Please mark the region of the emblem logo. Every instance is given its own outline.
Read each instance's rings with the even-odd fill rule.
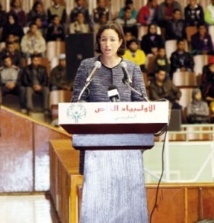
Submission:
[[[86,110],[82,104],[73,104],[73,105],[71,104],[67,110],[67,117],[73,119],[74,119],[75,123],[78,123],[80,119],[84,118],[85,117],[87,112],[86,111]]]

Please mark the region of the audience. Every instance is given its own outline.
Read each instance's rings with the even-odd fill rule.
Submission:
[[[127,49],[125,50],[125,54],[123,55],[123,59],[124,58],[133,62],[134,62],[140,66],[142,72],[146,73],[145,66],[146,60],[146,56],[144,52],[140,49],[140,45],[138,40],[136,39],[131,39],[127,44]]]
[[[70,17],[70,23],[71,23],[75,22],[77,17],[80,12],[84,15],[85,21],[86,23],[91,25],[91,21],[90,17],[89,12],[85,5],[86,5],[85,0],[75,0],[76,6],[71,10]]]
[[[193,52],[192,53],[196,55],[199,54],[213,54],[213,46],[211,36],[208,32],[208,30],[206,24],[203,23],[198,25],[198,29],[197,33],[193,34],[191,38],[191,47]]]
[[[132,18],[131,13],[132,12],[130,6],[129,8],[128,6],[124,8],[123,18],[122,16],[122,18],[118,17],[115,21],[120,24],[123,28],[124,31],[130,30],[128,31],[132,32],[132,35],[136,37],[138,36],[138,31],[136,23],[136,19],[134,18]]]
[[[181,19],[181,11],[179,9],[175,9],[172,14],[172,18],[166,21],[165,26],[165,39],[168,40],[176,40],[182,38],[186,38],[186,30],[185,23],[183,19]]]
[[[0,28],[1,28],[5,25],[6,21],[6,13],[2,6],[2,3],[0,3]]]
[[[39,17],[41,18],[43,27],[47,27],[48,23],[47,18],[47,14],[44,8],[44,6],[42,2],[40,1],[35,1],[32,8],[29,12],[27,16],[28,16],[28,24],[29,24],[35,21],[35,18]]]
[[[50,89],[53,90],[72,90],[72,81],[69,80],[66,67],[66,55],[64,54],[60,54],[58,60],[59,58],[59,62],[58,65],[51,70],[50,75]]]
[[[64,6],[60,4],[60,0],[54,0],[51,2],[53,2],[52,6],[49,7],[47,11],[48,20],[49,24],[52,20],[53,18],[53,16],[58,15],[58,16],[60,19],[60,23],[63,24],[63,27],[66,23],[67,17],[66,10],[65,6]]]
[[[154,73],[156,73],[160,70],[162,70],[166,72],[166,76],[169,77],[170,67],[170,65],[168,59],[166,55],[166,51],[164,47],[160,47],[158,50],[157,56],[155,57],[154,62],[154,66],[153,64],[154,69]]]
[[[7,41],[6,46],[0,53],[0,64],[2,67],[3,63],[3,59],[5,56],[9,56],[12,61],[12,64],[20,68],[22,68],[22,58],[21,51],[16,49],[14,43],[12,42],[8,42]]]
[[[205,9],[205,22],[209,25],[214,25],[214,15],[213,17],[214,13],[214,0],[210,0],[210,4],[207,5]]]
[[[63,25],[60,23],[60,19],[58,15],[54,15],[56,16],[53,16],[53,20],[52,21],[49,25],[47,29],[46,40],[47,42],[52,41],[64,41],[65,37],[65,33]]]
[[[152,23],[157,23],[157,13],[158,5],[157,0],[148,0],[147,5],[143,6],[139,11],[138,13],[137,20],[138,23],[144,26],[150,25]]]
[[[201,89],[203,97],[208,104],[209,105],[213,105],[212,102],[214,102],[214,56],[211,56],[210,55],[208,64],[203,67],[201,82]],[[211,106],[210,107],[211,109]]]
[[[141,45],[141,49],[145,52],[146,56],[148,54],[152,54],[157,55],[158,48],[163,47],[164,45],[163,39],[162,39],[161,35],[157,34],[157,25],[155,24],[150,24],[148,27],[148,33],[142,37]]]
[[[178,70],[183,71],[193,71],[194,64],[193,60],[193,56],[199,54],[213,55],[213,46],[210,33],[206,25],[214,25],[212,16],[214,5],[213,0],[203,8],[197,0],[189,0],[187,4],[182,7],[179,1],[173,0],[147,0],[137,11],[133,0],[124,0],[124,6],[120,10],[118,17],[113,19],[120,23],[123,27],[126,38],[127,46],[124,57],[135,62],[140,65],[141,69],[147,76],[152,75],[150,87],[152,90],[154,85],[161,96],[170,100],[174,108],[182,109],[178,102],[180,93],[179,89],[173,85],[171,80],[173,73]],[[41,62],[33,64],[35,53],[40,62],[37,54],[46,57],[46,43],[49,41],[64,41],[67,34],[80,33],[95,32],[99,26],[104,24],[111,18],[109,9],[105,0],[96,0],[96,6],[89,15],[88,3],[90,7],[91,2],[83,0],[75,0],[75,6],[70,13],[70,21],[67,20],[66,7],[60,3],[60,0],[53,0],[51,6],[44,8],[43,1],[38,0],[34,1],[32,9],[27,14],[22,8],[22,0],[11,0],[10,9],[7,13],[3,10],[0,3],[0,28],[3,28],[2,39],[5,42],[0,44],[0,66],[4,67],[4,58],[9,57],[12,62],[12,66],[17,66],[21,74],[19,83],[26,84],[26,77],[29,78],[30,72],[26,72],[31,65],[33,72],[33,82],[36,82],[35,88],[31,86],[31,93],[25,85],[21,87],[20,101],[22,101],[21,108],[30,110],[33,109],[33,102],[30,98],[34,92],[42,95],[44,100],[43,107],[48,114],[49,87],[51,91],[57,89],[72,90],[72,83],[67,76],[66,67],[65,55],[60,54],[58,65],[52,69],[50,77],[46,75],[38,75],[39,77],[46,76],[48,90],[40,86],[35,73],[42,70]],[[211,112],[214,102],[214,92],[212,96],[212,78],[205,73],[212,73],[212,64],[209,63],[203,70],[201,88],[204,99],[209,105]],[[170,59],[166,58],[165,40],[173,39],[177,40],[177,48],[171,55]],[[190,43],[185,51],[184,47],[186,38],[186,26],[197,26],[198,32],[192,35]],[[139,25],[145,26],[148,31],[139,42],[138,29]],[[22,29],[26,24],[26,13],[28,16],[29,31],[25,27],[25,36]],[[22,35],[17,35],[18,25],[22,31]],[[199,105],[197,100],[198,96],[191,103]],[[31,64],[27,65],[31,56],[33,58]],[[154,90],[151,99],[157,100],[154,96]],[[157,32],[157,28],[160,28],[161,33]],[[181,18],[184,10],[184,20]]]
[[[189,53],[190,52],[185,51],[185,40],[183,39],[181,39],[177,41],[177,47],[176,51],[175,51],[171,54],[170,61],[171,68],[170,72],[171,80],[173,76],[174,71],[175,72],[178,71],[182,71],[193,72],[194,64],[193,56]]]
[[[95,1],[97,2],[97,7],[93,9],[92,15],[93,13],[93,19],[94,23],[100,24],[101,22],[102,24],[103,15],[105,16],[106,20],[109,20],[109,9],[106,5],[106,1],[104,0],[99,0]]]
[[[5,25],[3,27],[2,32],[2,36],[1,41],[4,42],[5,42],[10,34],[13,34],[15,38],[15,42],[16,41],[20,42],[24,34],[22,27],[18,24],[18,19],[16,15],[14,14],[7,14],[7,17]]]
[[[119,18],[123,19],[125,11],[125,10],[128,6],[131,10],[131,18],[133,19],[137,19],[137,17],[138,11],[135,9],[133,0],[125,0],[124,4],[124,8],[123,6],[119,11],[118,18]]]
[[[0,104],[2,103],[4,95],[9,94],[14,94],[18,96],[19,96],[19,74],[20,70],[17,66],[13,65],[11,58],[7,55],[6,55],[2,58],[3,62],[3,66],[0,67]]]
[[[12,0],[10,4],[10,8],[11,6],[9,13],[9,14],[13,14],[17,16],[18,20],[18,24],[23,27],[25,27],[27,23],[27,17],[26,13],[22,8],[22,4],[21,0]]]
[[[39,32],[37,27],[35,23],[31,23],[29,27],[29,31],[24,35],[21,41],[21,50],[25,58],[29,58],[31,55],[36,54],[42,54],[42,56],[44,56],[46,49],[46,42],[44,38],[41,33],[42,32]]]
[[[90,28],[89,24],[86,23],[84,14],[82,12],[78,12],[77,16],[76,17],[76,21],[75,21],[71,23],[70,22],[69,31],[70,34],[81,33],[88,33],[90,32]]]
[[[152,79],[149,85],[149,96],[150,100],[155,101],[165,99],[169,100],[172,109],[182,109],[182,107],[178,102],[181,96],[181,92],[179,88],[175,86],[171,80],[167,78],[166,72],[162,70],[158,70],[155,75],[154,79]]]
[[[197,26],[202,23],[204,22],[204,12],[203,8],[199,3],[198,5],[197,0],[189,0],[189,3],[184,9],[185,22],[186,26]]]
[[[174,0],[164,0],[163,2],[159,4],[158,9],[157,18],[158,16],[158,25],[163,28],[165,28],[166,22],[172,19],[172,15],[174,10],[177,9],[181,11],[182,13],[182,7],[180,3],[178,1]]]
[[[187,106],[187,123],[195,124],[198,123],[208,123],[209,121],[209,109],[207,103],[202,98],[201,90],[198,88],[194,88],[192,92],[192,101]]]
[[[34,112],[33,98],[33,94],[35,93],[42,96],[43,108],[44,113],[46,116],[49,115],[49,83],[48,78],[47,69],[45,66],[41,65],[40,59],[41,59],[39,54],[35,54],[31,56],[31,63],[24,68],[22,72],[21,79],[21,94],[23,97],[26,96],[26,106],[28,114],[30,114],[33,110]]]

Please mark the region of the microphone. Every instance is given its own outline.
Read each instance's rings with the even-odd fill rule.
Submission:
[[[87,84],[89,81],[90,83],[92,79],[98,68],[99,69],[101,66],[101,62],[100,61],[96,61],[94,64],[94,67],[90,73],[86,80]]]
[[[108,92],[108,96],[111,102],[118,102],[120,99],[118,91],[116,87],[116,86],[113,85],[109,87]]]
[[[123,83],[128,83],[130,86],[132,83],[132,81],[130,77],[127,69],[127,65],[126,62],[122,61],[121,64],[121,65],[124,75],[123,80],[122,78]]]

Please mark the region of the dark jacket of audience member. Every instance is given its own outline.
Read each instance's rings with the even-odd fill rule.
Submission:
[[[22,37],[24,36],[24,32],[22,28],[18,23],[18,20],[16,15],[12,14],[7,14],[7,20],[5,25],[3,26],[2,35],[1,41],[4,42],[5,42],[10,34],[12,34],[16,37],[19,42],[20,42]],[[13,23],[12,21],[13,19]]]
[[[186,26],[197,26],[199,24],[204,22],[204,11],[202,6],[198,4],[195,5],[197,6],[191,7],[191,6],[189,3],[184,9],[184,13]]]
[[[155,26],[156,28],[158,27],[154,24],[150,24],[148,27],[148,33],[143,36],[141,42],[141,48],[145,53],[146,55],[152,53],[153,53],[153,52],[152,48],[156,48],[156,53],[158,49],[159,48],[164,47],[164,43],[162,38],[161,35],[157,34],[157,30],[154,32],[150,30]]]
[[[207,28],[205,24],[202,24],[198,26],[198,32],[192,35],[191,40],[191,47],[194,54],[213,54],[213,45],[211,36],[208,32]]]

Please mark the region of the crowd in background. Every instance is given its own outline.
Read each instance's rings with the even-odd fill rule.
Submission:
[[[41,58],[47,58],[47,42],[58,41],[64,42],[67,35],[79,33],[96,33],[97,29],[111,19],[119,23],[123,28],[126,39],[127,49],[123,57],[138,64],[142,70],[148,90],[149,100],[157,100],[164,98],[169,100],[173,109],[179,109],[183,112],[184,108],[178,103],[182,95],[180,89],[174,82],[174,74],[179,71],[183,76],[193,72],[200,80],[192,93],[192,99],[187,108],[187,118],[182,116],[183,121],[193,123],[202,123],[213,122],[210,118],[214,109],[214,50],[213,46],[214,40],[214,0],[210,0],[208,6],[202,7],[197,0],[189,0],[187,5],[183,6],[176,0],[164,0],[159,3],[155,0],[150,0],[137,11],[133,0],[126,0],[116,16],[112,16],[105,0],[97,0],[97,7],[89,13],[85,0],[75,0],[75,6],[67,16],[65,5],[61,4],[59,0],[53,0],[53,4],[46,10],[41,0],[34,1],[32,8],[27,12],[22,9],[22,0],[11,0],[10,9],[7,13],[0,5],[0,89],[0,104],[5,94],[12,93],[19,95],[21,112],[29,114],[34,109],[32,97],[35,92],[42,96],[44,115],[50,115],[49,98],[50,91],[64,89],[72,92],[72,83],[66,70],[66,58],[65,54],[58,55],[58,64],[48,72],[48,68],[41,64]],[[209,57],[200,74],[194,71],[195,64],[194,56],[203,55]],[[171,47],[172,53],[166,46],[166,42],[175,41],[175,48]],[[148,58],[152,58],[152,62],[148,68]],[[190,34],[187,30],[192,30]]]

